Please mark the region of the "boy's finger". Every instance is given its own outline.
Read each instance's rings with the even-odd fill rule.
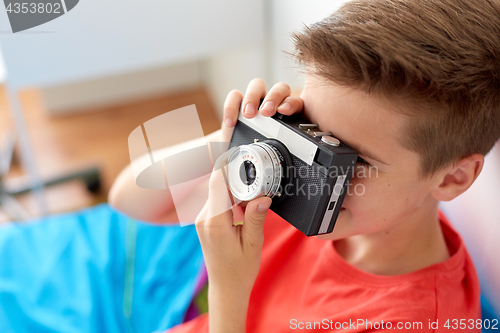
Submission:
[[[234,226],[239,225],[243,225],[244,217],[244,213],[241,206],[237,205],[235,205],[232,207],[233,225]]]
[[[273,116],[276,112],[277,107],[282,104],[283,100],[290,96],[291,92],[291,88],[286,84],[281,82],[274,85],[269,91],[261,105],[260,110],[261,114],[265,116]]]
[[[243,100],[242,111],[243,115],[247,118],[253,118],[257,113],[258,108],[261,100],[266,94],[266,86],[264,81],[260,79],[253,79],[249,84]]]
[[[218,226],[229,227],[232,223],[232,214],[231,210],[232,204],[231,199],[223,173],[226,171],[222,168],[220,168],[212,171],[212,173],[209,182],[209,192],[207,205],[208,205],[207,213],[205,217],[206,219],[206,224],[212,226]]]
[[[242,232],[243,242],[252,247],[257,245],[261,245],[263,240],[263,226],[270,206],[272,202],[272,199],[268,197],[260,197],[248,203],[245,210],[244,221],[242,228]]]
[[[224,114],[222,126],[221,125],[222,130],[222,134],[223,142],[229,142],[232,134],[233,129],[237,121],[240,106],[243,98],[243,94],[237,90],[232,90],[227,96],[224,105]]]
[[[277,108],[277,112],[278,112],[285,115],[291,115],[295,113],[301,112],[303,109],[303,100],[299,97],[286,97],[282,102]]]

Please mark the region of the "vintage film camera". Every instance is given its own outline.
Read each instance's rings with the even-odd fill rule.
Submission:
[[[316,124],[309,124],[302,114],[287,116],[277,114],[272,117],[265,117],[259,114],[254,118],[248,120],[240,114],[230,142],[230,147],[237,147],[228,158],[227,171],[227,181],[233,196],[240,201],[249,201],[257,197],[266,195],[273,199],[272,210],[307,236],[331,233],[341,209],[342,204],[358,158],[357,152],[333,137],[331,133],[321,132]]]

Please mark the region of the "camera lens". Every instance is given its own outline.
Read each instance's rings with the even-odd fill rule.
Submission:
[[[228,185],[234,197],[241,201],[249,201],[260,196],[268,196],[272,198],[274,202],[279,202],[287,195],[280,190],[286,185],[293,183],[293,175],[288,171],[288,167],[293,167],[293,163],[292,158],[286,146],[277,140],[271,139],[247,145],[242,145],[229,156],[228,161]]]
[[[240,167],[240,177],[242,181],[245,185],[250,185],[254,183],[256,176],[256,170],[255,165],[251,162],[247,160],[242,163]]]

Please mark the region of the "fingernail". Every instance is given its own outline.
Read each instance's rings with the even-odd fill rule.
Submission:
[[[248,103],[245,107],[245,114],[251,116],[255,115],[256,111],[255,107],[252,103]]]
[[[287,112],[291,110],[291,105],[288,103],[283,103],[285,104],[281,104],[278,108],[278,111],[282,111]]]
[[[269,101],[267,102],[262,106],[261,110],[267,110],[272,112],[273,111],[274,111],[275,106],[273,102]]]
[[[228,118],[225,119],[225,125],[228,127],[233,127],[234,123],[232,119],[228,117]]]
[[[257,209],[259,212],[263,212],[269,209],[269,208],[271,204],[271,202],[266,203],[260,204],[259,204],[257,208]]]

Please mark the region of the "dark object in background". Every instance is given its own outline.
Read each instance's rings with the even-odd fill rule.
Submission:
[[[9,171],[15,150],[15,135],[6,133],[0,143],[0,209],[4,210],[13,220],[25,220],[31,217],[24,207],[15,199],[15,196],[31,191],[35,190],[40,186],[44,187],[59,184],[65,182],[76,180],[82,180],[85,184],[87,189],[90,193],[95,194],[99,192],[101,188],[101,179],[99,167],[95,166],[90,167],[62,175],[58,175],[50,178],[42,179],[42,183],[37,186],[31,182],[29,176],[20,177],[13,182],[7,183],[4,181],[4,177]]]

